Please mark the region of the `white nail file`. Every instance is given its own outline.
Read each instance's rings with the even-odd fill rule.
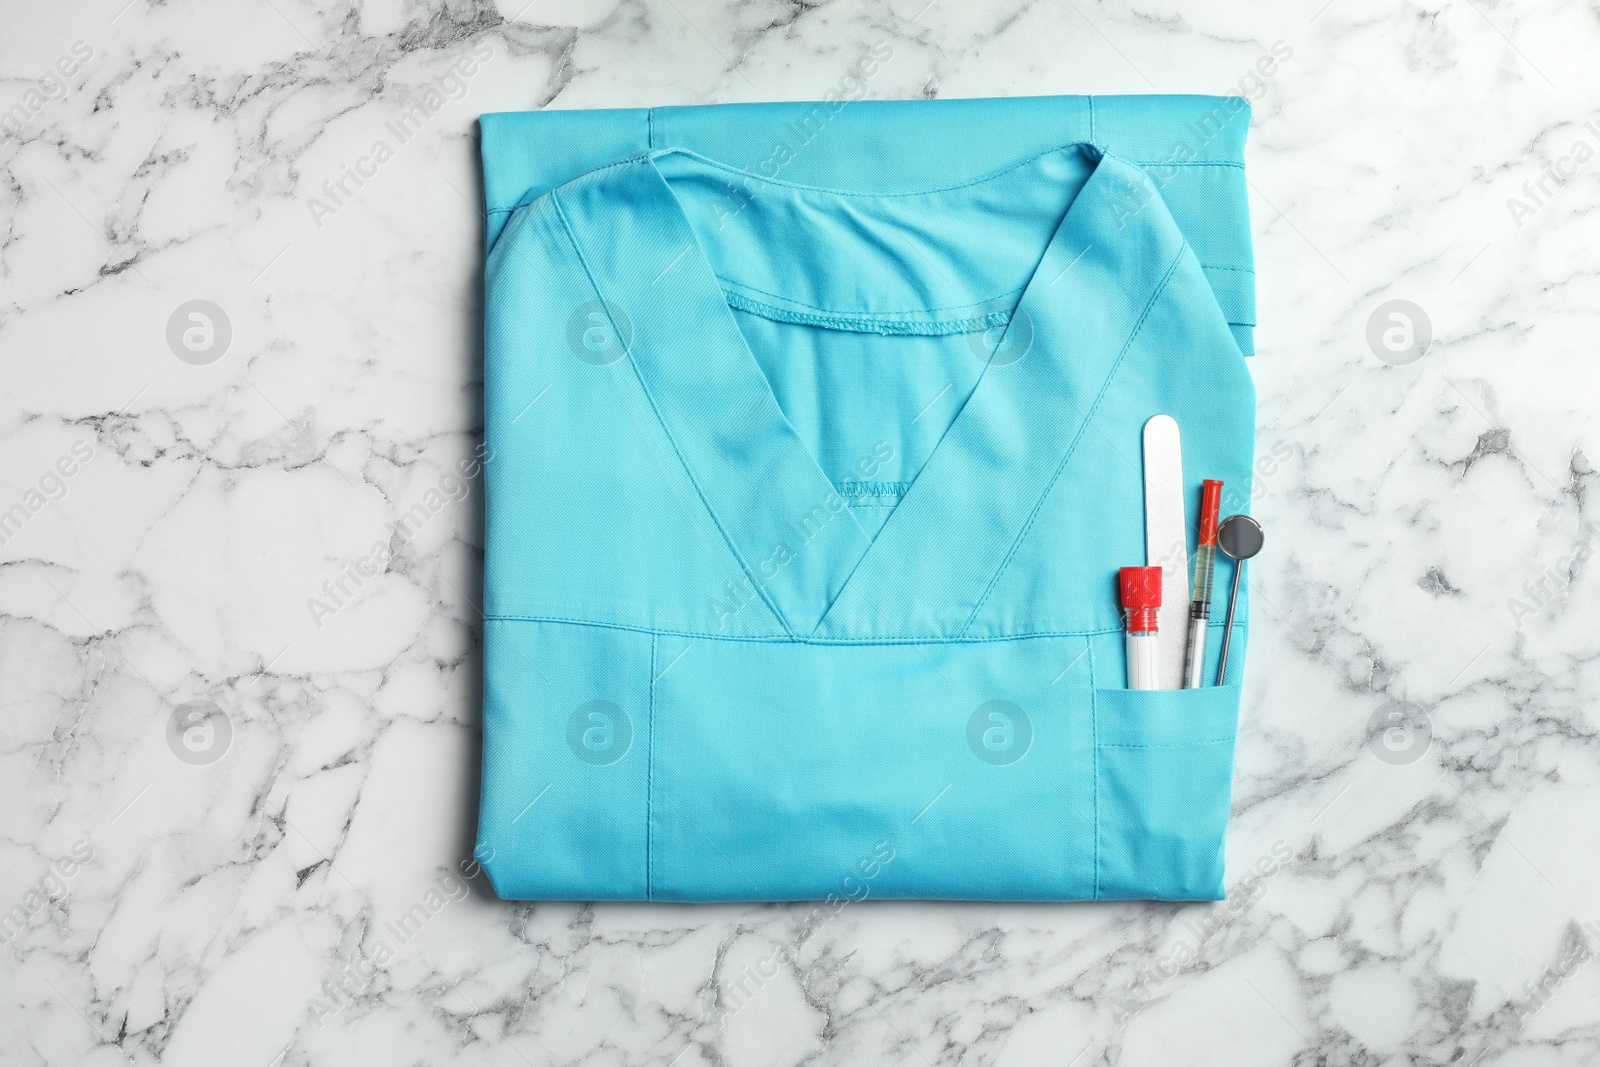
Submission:
[[[1157,688],[1182,689],[1190,602],[1189,568],[1181,443],[1178,424],[1172,416],[1161,413],[1148,420],[1143,429],[1143,451],[1147,566],[1162,567],[1162,604],[1158,611],[1157,658]]]

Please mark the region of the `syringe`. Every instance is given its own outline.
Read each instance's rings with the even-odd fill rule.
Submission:
[[[1221,496],[1223,481],[1207,479],[1202,484],[1199,543],[1196,551],[1188,638],[1184,676],[1184,688],[1197,688],[1203,685],[1205,649],[1212,592]]]

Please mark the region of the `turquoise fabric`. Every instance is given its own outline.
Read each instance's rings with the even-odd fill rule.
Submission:
[[[1228,686],[1177,692],[1129,692],[1114,582],[1119,566],[1144,563],[1140,431],[1151,414],[1171,412],[1181,425],[1192,515],[1202,477],[1226,481],[1229,512],[1248,509],[1255,395],[1244,357],[1254,316],[1241,154],[1249,110],[1233,98],[1145,97],[733,106],[484,116],[486,488],[484,764],[478,854],[502,897],[525,899],[773,900],[878,897],[965,899],[1219,899],[1248,605],[1240,604]]]

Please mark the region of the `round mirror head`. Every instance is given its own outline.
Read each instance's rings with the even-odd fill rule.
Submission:
[[[1252,558],[1260,551],[1264,543],[1264,534],[1261,526],[1251,517],[1241,514],[1230,516],[1223,520],[1218,527],[1218,545],[1229,557],[1240,560]]]

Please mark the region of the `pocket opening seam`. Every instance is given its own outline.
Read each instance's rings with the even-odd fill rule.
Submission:
[[[659,638],[656,634],[651,636],[650,665],[651,678],[647,714],[645,824],[645,900],[655,901],[654,864],[654,842],[653,838],[656,701],[656,663]]]
[[[1101,776],[1099,756],[1101,749],[1099,741],[1099,689],[1096,672],[1095,642],[1085,637],[1089,660],[1090,708],[1092,779],[1093,857],[1093,885],[1092,900],[1101,900],[1100,824],[1100,802]]]
[[[1183,749],[1235,742],[1235,734],[1218,738],[1162,744],[1149,744],[1106,742],[1097,744],[1097,748],[1106,749]]]

